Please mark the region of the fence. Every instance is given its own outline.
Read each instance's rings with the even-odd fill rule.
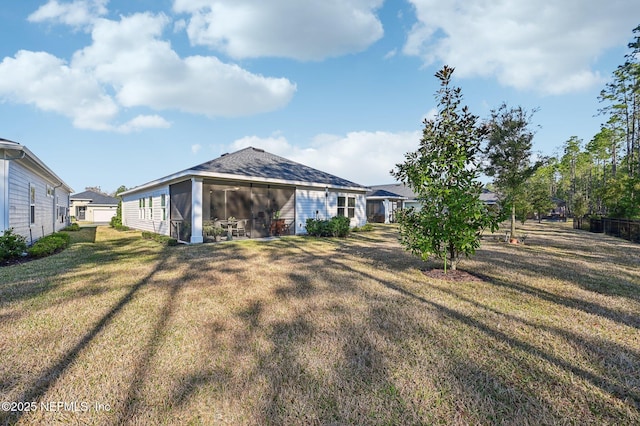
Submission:
[[[590,231],[596,233],[605,233],[605,234],[625,239],[633,242],[640,243],[640,220],[618,219],[606,218],[596,219],[592,218],[590,221]]]

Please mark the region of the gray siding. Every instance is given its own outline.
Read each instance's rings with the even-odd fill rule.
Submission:
[[[170,204],[169,187],[165,185],[136,193],[123,196],[122,211],[123,225],[136,229],[166,235],[170,235]],[[166,220],[162,220],[161,194],[165,195]],[[140,198],[145,198],[145,206],[143,214],[140,212],[139,203]],[[152,197],[152,208],[149,207],[149,197]]]
[[[9,208],[9,227],[14,228],[15,232],[25,236],[29,242],[35,241],[41,237],[62,229],[67,225],[68,214],[61,218],[58,214],[58,206],[64,207],[66,214],[69,204],[69,193],[60,188],[55,189],[55,195],[47,195],[47,186],[54,187],[59,182],[53,182],[37,174],[20,163],[14,160],[9,162],[8,196]],[[35,187],[35,223],[30,223],[30,186]]]

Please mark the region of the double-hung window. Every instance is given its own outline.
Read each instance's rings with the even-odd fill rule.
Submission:
[[[161,194],[160,201],[162,216],[162,221],[165,221],[166,219],[166,194]]]
[[[337,216],[345,216],[349,218],[355,218],[355,207],[356,203],[355,201],[355,197],[338,196],[338,203]]]
[[[149,220],[153,220],[153,199],[150,195],[148,198],[148,218]]]
[[[145,210],[145,198],[140,198],[139,201],[139,219],[143,219],[145,218],[144,214]]]

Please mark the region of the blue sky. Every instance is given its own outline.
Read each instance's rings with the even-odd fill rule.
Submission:
[[[588,142],[605,118],[597,116],[599,93],[617,65],[622,64],[634,27],[640,24],[640,2],[635,0],[497,1],[475,0],[329,0],[309,2],[298,0],[43,0],[7,1],[0,10],[0,137],[25,144],[78,192],[91,185],[110,192],[122,184],[130,188],[251,145],[365,185],[391,183],[389,172],[407,151],[417,149],[423,118],[432,114],[438,82],[433,75],[445,63],[455,68],[454,84],[462,88],[467,106],[483,119],[503,102],[538,109],[533,121],[540,127],[534,139],[534,149],[549,156],[573,134]]]

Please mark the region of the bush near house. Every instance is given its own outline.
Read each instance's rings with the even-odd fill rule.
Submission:
[[[63,229],[63,231],[79,231],[80,229],[80,227],[78,223],[73,223]]]
[[[5,230],[2,236],[0,236],[0,260],[6,260],[15,258],[21,256],[27,249],[26,239],[24,236],[14,233],[13,228]]]
[[[28,254],[33,257],[44,257],[53,254],[66,248],[70,242],[70,235],[65,233],[54,233],[37,240],[27,251]]]
[[[155,233],[147,231],[142,231],[142,238],[147,239],[153,240],[163,245],[168,246],[174,246],[178,245],[178,241],[174,238],[168,236]]]
[[[325,237],[346,237],[350,230],[350,219],[343,216],[336,216],[328,220],[307,219],[306,224],[307,233],[312,236]]]

